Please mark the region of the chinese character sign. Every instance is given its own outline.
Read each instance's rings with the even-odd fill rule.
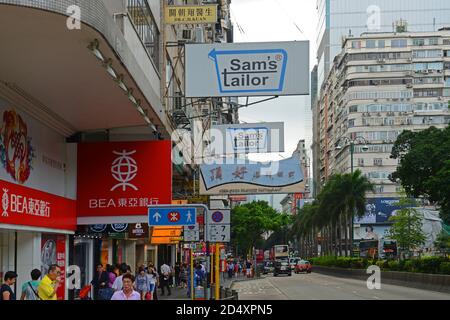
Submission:
[[[15,225],[22,225],[63,230],[76,230],[76,201],[51,194],[12,183],[0,180],[0,194],[1,200],[0,219],[0,223]]]
[[[77,204],[78,216],[106,216],[129,215],[147,215],[147,206],[158,204],[169,204],[171,200],[171,141],[147,141],[145,142],[120,142],[98,143],[86,143],[78,145],[78,199]]]
[[[217,5],[206,5],[202,6],[166,6],[165,11],[165,24],[213,24],[217,23],[218,18],[217,13]]]
[[[300,164],[300,160],[297,156],[276,162],[264,163],[249,162],[243,163],[221,164],[209,164],[200,166],[201,177],[200,182],[201,190],[201,194],[218,195],[229,194],[250,194],[304,192],[304,179]]]

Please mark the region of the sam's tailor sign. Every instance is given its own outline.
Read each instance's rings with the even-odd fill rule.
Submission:
[[[119,142],[97,143],[86,143],[78,145],[78,186],[77,190],[78,196],[77,206],[78,216],[108,216],[131,215],[146,215],[148,206],[154,204],[171,204],[171,170],[172,166],[171,157],[171,141],[147,141],[145,142]]]
[[[186,97],[250,96],[281,95],[309,95],[309,41],[304,41],[290,42],[244,43],[220,44],[186,44]]]

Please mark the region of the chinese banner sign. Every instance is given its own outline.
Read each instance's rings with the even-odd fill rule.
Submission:
[[[300,164],[300,160],[297,156],[276,162],[265,163],[250,162],[246,163],[218,164],[209,164],[200,166],[201,177],[200,182],[200,194],[211,195],[221,195],[225,194],[230,195],[258,194],[281,193],[297,193],[304,192],[304,179]]]
[[[78,145],[78,175],[77,192],[78,196],[77,207],[77,213],[79,217],[94,216],[146,215],[148,206],[158,204],[171,204],[172,171],[171,152],[171,141],[147,141],[145,142],[119,142],[97,143],[84,143]]]
[[[213,24],[217,23],[218,18],[217,13],[217,5],[206,5],[202,6],[166,6],[165,11],[165,24]]]
[[[72,231],[76,230],[76,201],[29,188],[19,185],[0,180],[1,206],[0,223],[29,226]]]
[[[61,270],[61,283],[57,290],[57,296],[58,300],[64,300],[65,296],[65,290],[66,264],[66,235],[46,234],[42,234],[41,243],[41,271],[43,275],[47,274],[50,266],[53,264],[57,264]]]

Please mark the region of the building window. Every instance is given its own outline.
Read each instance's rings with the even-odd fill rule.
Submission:
[[[429,38],[428,40],[428,44],[431,46],[432,45],[438,45],[439,43],[439,38]]]
[[[385,40],[379,40],[378,43],[378,48],[385,48]]]
[[[361,41],[352,41],[352,48],[355,49],[360,49],[361,47]]]
[[[396,48],[403,48],[407,47],[407,39],[394,39],[392,40],[391,41],[391,47]]]
[[[145,48],[149,54],[156,68],[159,70],[159,42],[160,34],[155,20],[153,16],[148,3],[147,0],[128,0],[127,7],[128,12],[131,19],[137,31],[137,32],[143,43]]]
[[[355,126],[355,119],[352,119],[348,120],[348,128],[351,128]]]
[[[384,186],[380,185],[376,185],[374,186],[375,192],[376,193],[383,193],[384,191]]]
[[[376,48],[376,40],[367,40],[366,43],[366,48]]]
[[[414,50],[412,55],[414,59],[415,58],[435,58],[442,57],[442,50]]]
[[[424,46],[425,44],[425,39],[413,39],[413,45],[416,46]]]
[[[364,165],[364,158],[358,158],[358,166],[363,167]]]
[[[374,165],[375,166],[382,166],[382,158],[375,158],[373,159]]]

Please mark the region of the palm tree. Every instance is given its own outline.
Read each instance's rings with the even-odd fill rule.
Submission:
[[[369,192],[374,192],[374,186],[366,176],[364,176],[360,170],[356,170],[353,174],[347,174],[343,175],[344,180],[342,188],[346,191],[342,193],[342,201],[344,208],[344,213],[346,217],[347,224],[350,228],[349,227],[350,233],[350,245],[345,246],[351,249],[353,245],[353,238],[352,221],[355,215],[360,218],[365,215],[366,194]]]

